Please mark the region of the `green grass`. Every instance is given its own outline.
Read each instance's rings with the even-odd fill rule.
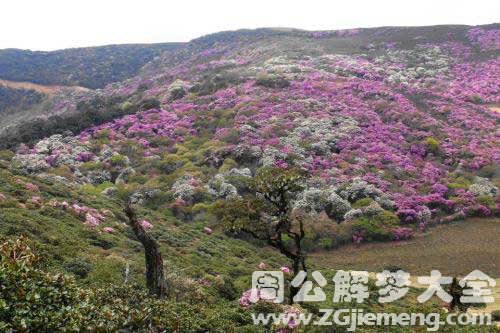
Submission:
[[[363,244],[346,246],[335,250],[312,254],[310,256],[310,260],[315,266],[323,268],[361,270],[377,272],[389,267],[398,267],[413,274],[427,274],[434,268],[445,274],[456,276],[464,276],[477,268],[494,278],[500,277],[500,265],[498,259],[500,255],[500,219],[494,218],[492,219],[472,219],[434,227],[427,232],[407,241]]]

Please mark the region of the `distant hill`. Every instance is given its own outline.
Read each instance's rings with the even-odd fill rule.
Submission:
[[[0,50],[0,79],[15,81],[26,81],[44,85],[57,85],[80,86],[94,89],[103,87],[109,83],[120,81],[135,75],[142,66],[165,51],[172,50],[178,47],[182,43],[163,43],[159,44],[142,44],[114,45],[95,47],[68,49],[48,52],[13,49]]]

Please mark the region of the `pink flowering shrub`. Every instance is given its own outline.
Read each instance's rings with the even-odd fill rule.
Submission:
[[[321,191],[325,197],[359,179],[376,189],[360,198],[354,190],[351,197],[336,199],[343,207],[340,213],[327,215],[341,221],[348,217],[355,219],[366,213],[352,206],[360,199],[376,201],[371,211],[379,209],[396,214],[398,223],[385,229],[387,238],[402,239],[410,237],[409,230],[423,230],[449,216],[453,219],[461,212],[469,216],[490,216],[497,212],[498,193],[491,192],[487,203],[469,189],[475,182],[474,177],[489,169],[488,178],[496,177],[490,170],[500,163],[497,128],[500,115],[496,107],[500,102],[500,60],[491,52],[498,49],[499,31],[496,27],[451,30],[449,35],[435,38],[423,30],[415,34],[395,28],[302,32],[280,32],[272,42],[259,33],[220,39],[217,43],[200,44],[188,54],[182,51],[163,56],[149,64],[139,76],[109,86],[94,94],[99,97],[122,97],[128,101],[141,100],[141,110],[86,129],[78,135],[85,151],[75,158],[92,172],[104,171],[98,178],[72,170],[77,181],[106,182],[118,178],[120,183],[133,182],[161,187],[166,196],[155,206],[171,210],[176,218],[189,222],[206,212],[193,206],[244,195],[245,187],[242,181],[225,179],[234,170],[250,169],[250,176],[258,167],[299,168],[310,175],[306,190]],[[102,219],[86,207],[76,205],[71,209],[90,225],[98,225]],[[289,38],[301,41],[314,53],[298,47],[293,58],[287,54]],[[44,155],[44,161],[54,167],[63,156],[57,148]],[[337,53],[328,44],[352,41],[353,52]],[[357,243],[371,240],[370,234],[358,231],[345,237]],[[20,155],[37,154],[44,150],[44,144],[33,147],[21,146]],[[78,99],[58,101],[57,105],[71,107]],[[134,177],[119,176],[127,167]],[[124,156],[118,165],[110,154]],[[403,44],[398,36],[408,32],[408,39]],[[90,95],[78,97],[80,101],[93,101]],[[365,37],[379,36],[368,44]],[[314,213],[326,214],[325,206]],[[204,228],[206,234],[213,232]]]
[[[39,206],[40,205],[42,204],[42,198],[39,196],[33,196],[31,199],[31,203],[32,203]]]
[[[115,231],[115,229],[111,227],[104,227],[103,230],[105,233],[114,233]]]
[[[35,192],[39,192],[39,189],[37,185],[31,183],[27,183],[26,182],[25,187],[28,191]]]
[[[284,266],[280,268],[280,271],[284,273],[285,274],[290,274],[291,272],[290,268],[289,268],[285,266]]]
[[[141,223],[142,227],[146,229],[149,229],[153,228],[153,224],[152,224],[147,220],[143,220],[139,223]]]
[[[403,227],[399,227],[392,230],[392,235],[394,240],[404,240],[412,238],[414,234],[414,231],[410,228]]]
[[[76,160],[80,162],[88,162],[92,160],[93,160],[94,156],[95,155],[89,152],[81,152],[76,156]]]
[[[491,29],[487,30],[480,28],[473,28],[468,30],[467,36],[471,42],[478,44],[482,50],[496,50],[500,49],[500,29]]]
[[[96,209],[80,204],[74,203],[71,208],[75,214],[84,218],[84,224],[92,228],[99,226],[106,218],[101,212]],[[58,204],[58,206],[63,208],[66,206],[63,204]]]

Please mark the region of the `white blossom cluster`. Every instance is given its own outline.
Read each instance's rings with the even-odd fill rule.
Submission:
[[[176,199],[180,199],[186,202],[193,202],[194,198],[197,180],[189,175],[185,175],[176,180],[176,182],[172,186],[173,197]]]
[[[475,177],[474,184],[473,184],[469,187],[469,191],[473,193],[473,194],[477,196],[486,195],[494,197],[499,191],[498,187],[496,186],[490,181],[486,178],[479,177]]]
[[[228,173],[218,174],[211,179],[206,186],[207,192],[214,197],[220,199],[226,199],[231,200],[240,197],[237,189],[234,185],[230,183],[229,177],[242,177],[249,178],[253,176],[249,168],[245,168],[241,169],[233,168]]]
[[[73,136],[65,136],[58,134],[49,137],[40,141],[30,150],[25,146],[20,149],[12,161],[14,166],[29,172],[36,173],[47,169],[52,166],[71,165],[78,164],[77,157],[82,153],[90,153],[87,147],[83,145]]]

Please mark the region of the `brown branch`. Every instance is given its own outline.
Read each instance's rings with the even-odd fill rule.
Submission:
[[[129,224],[138,240],[142,243],[145,251],[146,271],[146,276],[147,286],[151,294],[155,295],[160,298],[164,298],[167,293],[167,284],[164,275],[163,260],[156,241],[152,236],[148,234],[144,228],[138,220],[137,216],[130,202],[127,202],[125,206],[124,210],[129,222]]]

